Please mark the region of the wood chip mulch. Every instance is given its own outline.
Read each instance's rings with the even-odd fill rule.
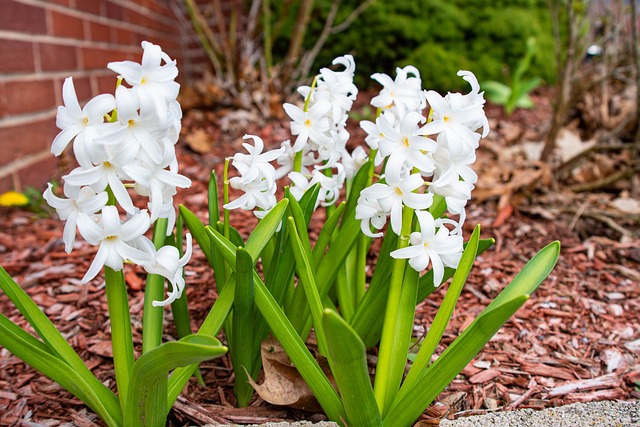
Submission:
[[[496,245],[479,257],[438,350],[439,354],[508,283],[536,251],[555,239],[562,241],[562,253],[556,269],[531,298],[449,386],[423,416],[424,425],[434,424],[441,418],[488,411],[546,407],[600,400],[634,400],[640,397],[636,384],[640,379],[640,247],[638,240],[622,239],[603,224],[547,205],[552,196],[541,195],[536,209],[514,209],[505,214],[494,199],[470,206],[467,225],[482,224],[482,237],[495,237]],[[71,255],[66,254],[61,240],[63,224],[55,215],[48,217],[17,209],[0,211],[0,263],[48,315],[94,373],[107,387],[115,388],[106,300],[101,276],[83,286],[80,281],[96,250],[79,239]],[[69,426],[99,426],[104,425],[80,401],[0,347],[0,426],[27,425]],[[300,419],[321,420],[324,416],[271,406],[258,398],[248,409],[233,408],[231,368],[225,358],[202,364],[201,371],[208,387],[201,387],[192,379],[169,416],[171,425],[218,423],[252,423]],[[230,145],[200,156],[180,145],[181,172],[195,181],[191,189],[179,192],[179,201],[206,218],[206,181],[212,166],[219,170],[223,157],[235,151]],[[197,329],[216,298],[212,273],[198,248],[186,271],[193,330]],[[140,270],[128,265],[126,271],[135,342],[139,348],[145,276]],[[444,288],[418,306],[415,331],[419,337],[430,324],[444,294]],[[23,327],[26,323],[5,295],[0,295],[0,312]],[[263,126],[262,135],[273,146],[284,133],[284,125]],[[251,216],[231,218],[246,233],[255,223]],[[168,339],[175,333],[169,325],[166,331]],[[170,324],[170,310],[165,313]]]

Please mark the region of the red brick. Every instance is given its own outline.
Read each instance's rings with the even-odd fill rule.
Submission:
[[[88,48],[82,48],[82,52],[83,64],[85,69],[104,69],[109,62],[126,60],[131,54],[126,51],[114,49]]]
[[[70,6],[70,0],[49,0],[50,2],[58,4],[64,6]]]
[[[89,77],[74,77],[73,81],[77,96],[81,106],[84,106],[95,94],[92,93],[91,85]],[[60,92],[62,88],[63,79],[57,87]]]
[[[95,0],[81,0],[76,2],[76,9],[95,15],[100,15],[100,2]]]
[[[76,47],[68,45],[46,44],[44,43],[39,45],[39,51],[41,62],[42,71],[49,71],[76,70],[78,66],[76,54]]]
[[[23,191],[30,186],[42,191],[46,188],[46,183],[58,178],[61,174],[58,170],[60,159],[51,155],[41,160],[36,162],[25,167],[17,172],[17,181]],[[0,178],[0,193],[15,189],[14,184],[15,179],[13,175],[10,175]]]
[[[121,6],[109,0],[106,4],[106,13],[107,17],[116,20],[123,22],[124,21],[125,9]]]
[[[112,76],[97,76],[93,78],[96,83],[99,93],[115,93],[116,83],[117,80],[115,74]]]
[[[77,97],[81,106],[83,106],[94,96],[91,86],[91,81],[89,76],[84,77],[74,76],[73,81],[74,86]],[[63,105],[62,94],[62,90],[65,79],[63,76],[59,78],[55,78],[53,82],[56,98],[56,105]]]
[[[45,14],[44,10],[40,7],[22,4],[12,0],[0,0],[0,28],[4,30],[11,30],[29,33],[42,34],[46,33],[47,28]]]
[[[172,9],[168,6],[168,2],[165,0],[158,0],[150,2],[149,8],[155,12],[165,16],[172,19],[176,19]]]
[[[111,28],[108,26],[101,23],[95,22],[90,22],[90,39],[96,41],[107,42],[111,42]]]
[[[124,44],[129,45],[135,44],[136,37],[134,32],[128,29],[114,28],[116,36],[116,42],[120,44]]]
[[[55,11],[50,11],[52,26],[52,34],[61,37],[66,37],[80,40],[84,38],[83,20],[77,17],[65,14],[59,13]]]
[[[13,114],[18,114],[43,110],[55,107],[56,103],[55,98],[55,94],[52,80],[30,80],[26,81],[6,81],[4,91],[6,103],[0,112],[0,117]]]
[[[5,165],[14,159],[27,155],[50,149],[51,143],[59,131],[55,124],[55,119],[51,118],[31,123],[8,127],[0,128],[0,150],[2,150],[3,156],[1,156],[0,165]]]
[[[25,72],[33,72],[35,69],[33,53],[33,47],[32,43],[12,40],[0,39],[0,62],[0,73]]]

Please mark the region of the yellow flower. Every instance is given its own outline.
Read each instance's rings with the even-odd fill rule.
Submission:
[[[0,206],[10,207],[13,206],[26,206],[29,202],[28,198],[24,194],[14,191],[8,191],[0,195]]]

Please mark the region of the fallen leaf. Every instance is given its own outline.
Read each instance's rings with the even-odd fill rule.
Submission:
[[[262,399],[272,404],[291,407],[312,412],[321,410],[320,406],[298,371],[290,362],[284,350],[277,341],[271,338],[262,342],[261,351],[264,374],[264,379],[263,383],[259,385],[249,378],[250,383]]]
[[[209,133],[202,129],[194,129],[193,131],[185,136],[185,140],[190,148],[194,151],[198,153],[205,153],[210,152],[214,143],[213,139]]]

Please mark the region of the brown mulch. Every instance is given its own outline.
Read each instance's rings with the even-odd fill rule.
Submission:
[[[439,397],[422,417],[429,422],[455,415],[521,408],[539,408],[599,400],[636,400],[640,395],[633,384],[640,379],[640,247],[638,243],[638,222],[612,215],[620,229],[587,212],[607,212],[603,207],[610,194],[580,195],[544,191],[511,187],[508,201],[494,196],[469,206],[467,225],[482,224],[482,237],[495,237],[496,245],[478,258],[438,352],[451,342],[515,275],[536,251],[555,239],[562,242],[561,258],[551,275],[526,303]],[[109,387],[115,387],[104,286],[100,277],[83,286],[80,281],[96,250],[79,239],[71,255],[67,255],[61,242],[63,223],[54,216],[49,217],[22,210],[0,210],[0,264],[21,284],[80,354],[94,374]],[[0,348],[0,425],[98,426],[102,424],[78,399]],[[245,423],[301,419],[320,420],[323,416],[272,406],[257,398],[250,408],[234,409],[230,364],[223,358],[202,364],[201,371],[208,387],[201,387],[192,379],[171,413],[170,422],[174,425],[226,422]],[[219,171],[225,155],[231,155],[239,145],[239,137],[232,143],[212,147],[207,154],[196,155],[181,142],[179,149],[181,172],[195,181],[191,189],[179,192],[179,201],[206,218],[206,181],[212,166]],[[213,275],[198,249],[186,271],[193,330],[199,326],[216,298]],[[130,265],[126,271],[135,342],[139,347],[145,275]],[[418,306],[415,331],[419,337],[434,317],[444,293],[442,289]],[[521,133],[537,132],[548,111],[548,104],[535,110],[520,112],[508,120],[519,123]],[[185,135],[211,126],[217,119],[215,112],[198,112],[185,115]],[[243,129],[259,133],[270,147],[287,137],[287,127],[279,122],[270,122],[258,129]],[[6,296],[0,294],[0,312],[21,325],[26,324]],[[246,233],[256,221],[250,216],[234,213],[231,220]],[[496,135],[491,143],[500,143],[509,127],[496,126],[501,113],[490,109]],[[173,337],[173,329],[169,326],[166,333]]]

